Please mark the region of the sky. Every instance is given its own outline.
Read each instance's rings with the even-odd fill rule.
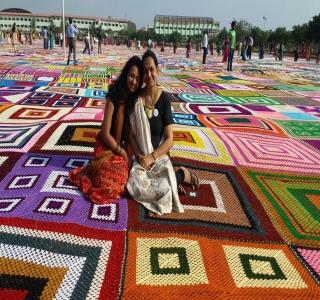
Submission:
[[[135,0],[65,0],[65,13],[84,16],[124,18],[134,22],[138,28],[152,26],[154,17],[157,14],[206,17],[211,17],[220,22],[221,28],[230,26],[230,23],[233,19],[238,20],[242,19],[246,20],[255,26],[258,26],[264,29],[263,15],[266,17],[265,29],[274,29],[278,27],[285,27],[289,30],[293,25],[302,24],[311,20],[312,16],[320,14],[320,0],[243,0]],[[22,8],[30,11],[33,13],[62,13],[61,0],[0,0],[0,10],[7,8]]]

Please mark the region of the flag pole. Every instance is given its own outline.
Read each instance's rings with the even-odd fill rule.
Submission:
[[[66,44],[65,39],[66,41],[65,36],[65,13],[64,4],[64,0],[61,0],[62,4],[62,19],[63,27],[62,25],[63,29],[62,27],[63,39],[63,43],[64,55],[64,59],[66,59]]]

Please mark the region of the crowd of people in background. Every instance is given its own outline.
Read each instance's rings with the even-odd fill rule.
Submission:
[[[238,38],[235,26],[235,21],[233,21],[229,32],[225,37],[223,41],[214,39],[208,35],[208,31],[204,31],[202,41],[193,40],[193,37],[187,37],[184,46],[186,50],[186,58],[189,58],[194,47],[196,51],[202,51],[202,64],[206,64],[209,52],[212,57],[215,49],[218,56],[222,55],[222,62],[227,64],[227,70],[232,70],[232,64],[235,52],[237,51],[237,57],[243,61],[251,60],[253,51],[258,51],[258,59],[264,59],[266,48],[276,61],[283,61],[285,50],[285,46],[283,42],[279,41],[274,41],[267,44],[260,41],[255,45],[253,36],[249,35],[245,38]],[[160,45],[160,52],[165,52],[168,46],[175,55],[179,46],[183,46],[181,42],[174,41],[168,44],[164,40],[160,41],[153,41],[150,37],[145,41],[134,38],[115,36],[107,36],[100,26],[96,27],[94,33],[89,29],[80,32],[72,22],[70,18],[66,27],[65,38],[65,46],[69,48],[68,63],[69,65],[71,53],[74,53],[74,62],[76,65],[76,51],[72,50],[76,48],[76,41],[83,41],[83,54],[91,55],[96,49],[98,54],[102,54],[102,46],[110,44],[117,45],[126,45],[128,50],[153,49]],[[12,45],[14,53],[18,50],[18,46],[27,43],[31,45],[36,38],[43,38],[43,49],[47,51],[54,49],[55,46],[63,47],[64,34],[58,31],[44,26],[41,33],[37,32],[31,27],[29,31],[18,29],[15,22],[10,31],[4,32],[0,29],[0,43],[5,40]],[[316,50],[310,42],[305,42],[300,45],[296,46],[293,52],[286,51],[287,55],[292,55],[295,62],[302,58],[310,61]],[[316,62],[320,63],[320,46],[316,56]]]

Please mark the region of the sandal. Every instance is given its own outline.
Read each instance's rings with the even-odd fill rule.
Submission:
[[[193,190],[197,190],[200,186],[200,182],[198,176],[194,173],[190,172],[191,182],[190,184]]]
[[[188,173],[189,173],[190,178],[190,182],[183,182],[189,185],[194,190],[198,189],[200,186],[200,182],[198,176],[194,173],[192,172],[188,169],[184,167],[180,167],[180,168],[185,174]]]

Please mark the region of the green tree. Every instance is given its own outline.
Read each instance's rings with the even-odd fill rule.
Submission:
[[[49,24],[48,30],[53,33],[57,33],[59,32],[59,28],[56,26],[55,26],[53,21],[51,18],[50,22],[50,26]]]
[[[291,31],[287,31],[285,27],[277,27],[275,31],[271,32],[268,38],[268,41],[272,42],[274,41],[278,43],[283,42],[284,44],[288,44],[290,41],[292,36],[291,35]]]
[[[32,18],[30,22],[30,27],[32,32],[35,33],[36,33],[36,19],[34,18]]]
[[[172,42],[172,43],[176,42],[178,45],[183,39],[183,37],[179,32],[175,31],[171,33],[168,37],[168,42]]]
[[[95,34],[96,29],[95,22],[92,22],[89,27],[89,30],[90,34],[94,36]]]
[[[148,39],[148,35],[146,31],[142,29],[141,29],[137,31],[135,35],[136,39],[142,41],[144,41]]]
[[[296,44],[300,44],[305,41],[307,40],[307,36],[308,30],[309,28],[307,23],[306,23],[302,25],[297,25],[293,26],[291,34],[292,38],[292,39]]]
[[[127,30],[129,34],[136,33],[136,24],[134,22],[128,21],[128,25]]]
[[[105,33],[106,33],[107,36],[113,36],[114,34],[113,30],[109,28],[110,29],[107,29]]]
[[[218,44],[222,45],[228,35],[228,32],[225,26],[217,35],[215,38],[215,42],[216,44],[220,43]]]
[[[261,44],[261,43],[265,45],[267,41],[268,37],[268,32],[266,31],[264,31],[258,27],[254,26],[251,30],[251,34],[252,36],[256,46]]]
[[[199,51],[201,47],[202,39],[203,41],[203,36],[201,34],[197,34],[193,36],[192,39],[192,43],[195,45],[196,51]]]
[[[316,16],[314,16],[312,20],[308,22],[308,29],[306,35],[307,38],[312,41],[316,43],[319,43],[320,41],[320,14]]]
[[[236,21],[235,29],[236,33],[236,37],[237,41],[244,41],[246,37],[248,37],[250,34],[253,26],[252,25],[252,24],[245,20],[241,19],[242,20]]]

